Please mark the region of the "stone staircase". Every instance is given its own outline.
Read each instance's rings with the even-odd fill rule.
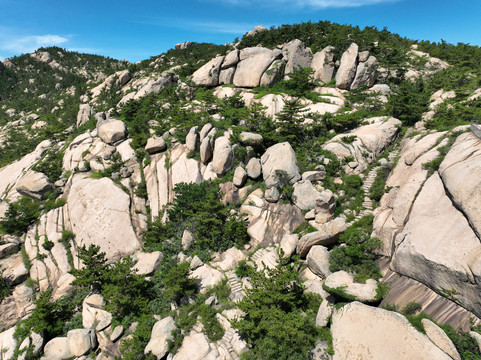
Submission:
[[[217,342],[218,346],[223,348],[230,356],[231,360],[239,360],[240,358],[235,352],[233,348],[231,343],[233,338],[235,334],[235,330],[231,328],[230,327],[227,331],[226,329],[224,336]]]
[[[377,175],[377,171],[383,166],[377,166],[372,168],[368,174],[363,181],[363,184],[361,188],[364,192],[365,196],[362,204],[363,210],[361,210],[359,214],[356,215],[355,219],[347,224],[348,227],[365,216],[372,215],[373,213],[373,203],[369,196],[369,192],[372,185]],[[388,160],[390,164],[394,164],[394,163],[397,158],[399,154],[399,150],[397,149],[390,152],[388,156]]]
[[[226,277],[227,277],[231,292],[230,298],[235,302],[240,301],[245,295],[245,293],[242,287],[242,283],[235,273],[234,269],[226,272]]]

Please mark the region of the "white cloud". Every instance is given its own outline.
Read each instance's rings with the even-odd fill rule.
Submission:
[[[253,29],[258,24],[227,22],[198,22],[181,19],[151,19],[149,20],[141,21],[141,23],[154,26],[177,28],[185,30],[212,33],[239,34],[243,34]]]
[[[356,7],[372,5],[383,3],[392,3],[402,0],[222,0],[232,5],[249,6],[255,5],[259,6],[274,7],[281,5],[287,5],[294,6],[298,8],[308,7],[321,9],[332,8],[337,8]],[[216,2],[219,0],[208,0]]]
[[[22,53],[26,53],[31,52],[41,47],[55,46],[65,44],[69,41],[68,37],[57,35],[52,34],[40,35],[18,35],[7,31],[0,34],[0,50],[5,53],[11,53],[17,55]]]

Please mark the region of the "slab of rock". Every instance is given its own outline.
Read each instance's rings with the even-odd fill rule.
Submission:
[[[333,307],[327,300],[323,300],[319,307],[316,317],[316,326],[319,327],[324,327],[328,325],[330,317],[331,317],[333,311]]]
[[[377,60],[374,56],[370,56],[366,62],[359,63],[357,67],[356,75],[351,85],[351,90],[357,89],[361,87],[372,87],[376,79],[377,73],[377,64],[378,64]]]
[[[306,257],[307,263],[310,270],[315,274],[322,278],[327,278],[331,273],[329,269],[329,250],[325,247],[321,245],[314,245],[310,250]]]
[[[110,341],[114,342],[118,340],[122,335],[124,331],[124,327],[121,325],[117,325],[112,332],[111,336],[110,337]]]
[[[141,252],[137,252],[134,257],[137,261],[134,267],[134,269],[138,275],[149,275],[155,272],[163,258],[163,253],[159,251],[155,251],[150,253]]]
[[[302,176],[302,180],[308,180],[312,182],[314,182],[319,181],[324,179],[326,175],[326,172],[323,166],[321,164],[322,168],[322,170],[308,171],[303,173]]]
[[[221,68],[221,66],[226,56],[219,56],[214,58],[193,73],[192,78],[193,82],[199,86],[213,87],[219,85],[219,75]]]
[[[283,251],[284,257],[291,257],[296,251],[297,244],[299,240],[299,236],[296,234],[287,234],[282,237],[282,238],[280,242],[280,247]]]
[[[316,201],[322,196],[319,192],[312,184],[309,180],[302,180],[295,183],[293,192],[292,197],[294,204],[302,210],[310,210],[316,207]]]
[[[81,126],[83,124],[89,121],[93,109],[91,105],[87,104],[81,104],[79,107],[79,111],[77,115],[77,127]]]
[[[479,205],[481,201],[481,163],[481,141],[472,133],[464,133],[458,137],[441,164],[439,170],[443,183],[457,207],[462,211],[474,229],[478,237],[481,237],[481,211]]]
[[[304,43],[301,40],[295,39],[288,43],[283,46],[282,50],[283,56],[287,61],[284,73],[287,75],[291,73],[298,68],[306,68],[311,65],[312,57],[312,53],[310,49],[306,47]]]
[[[263,139],[262,135],[254,133],[248,132],[242,132],[239,136],[239,140],[241,144],[245,145],[256,146],[261,145],[263,141]]]
[[[107,260],[113,260],[132,253],[141,247],[131,223],[130,214],[130,197],[109,179],[105,177],[101,179],[84,178],[80,175],[75,175],[68,197],[68,216],[72,230],[75,234],[75,241],[78,246],[94,244],[100,246],[100,251],[105,252]]]
[[[179,350],[175,355],[172,360],[213,360],[218,359],[219,354],[215,346],[211,346],[207,338],[203,333],[192,332],[184,338],[182,345]]]
[[[5,298],[3,300],[0,304],[0,320],[4,327],[9,327],[14,326],[18,321],[20,319],[30,314],[33,310],[35,306],[33,296],[33,289],[23,284],[20,284],[14,288],[12,295]]]
[[[114,119],[110,119],[102,124],[98,129],[98,134],[102,141],[108,144],[113,144],[118,141],[124,139],[126,136],[126,127],[124,121]]]
[[[67,337],[58,337],[51,340],[45,345],[44,350],[44,355],[47,359],[64,360],[70,359],[73,356],[70,352],[69,342]]]
[[[299,169],[297,165],[297,161],[295,153],[291,146],[288,142],[276,144],[268,148],[261,158],[262,170],[264,180],[268,188],[279,186],[280,182],[279,172],[285,173],[285,179],[288,183],[281,185],[293,184],[300,179]]]
[[[355,77],[356,73],[358,53],[358,44],[352,43],[349,47],[343,54],[341,60],[340,66],[336,74],[336,87],[340,89],[349,89],[350,86]]]
[[[235,49],[231,51],[226,55],[221,67],[221,69],[226,69],[232,67],[238,63],[239,61],[239,55],[240,51],[237,49]]]
[[[68,331],[67,336],[68,346],[71,356],[81,356],[89,352],[96,347],[97,343],[95,332],[91,329],[76,329]]]
[[[11,286],[17,285],[21,283],[27,279],[29,272],[26,268],[23,262],[22,253],[17,253],[7,258],[0,260],[0,267],[1,275],[7,284]]]
[[[434,173],[426,182],[416,199],[410,211],[409,219],[399,237],[400,241],[394,252],[391,268],[395,271],[421,282],[436,291],[441,293],[449,291],[459,304],[477,315],[481,315],[481,295],[478,290],[477,282],[481,277],[481,263],[479,255],[481,251],[480,241],[461,212],[454,207],[450,198],[446,195],[444,186],[438,174]]]
[[[12,359],[17,345],[17,341],[15,339],[14,335],[16,327],[13,327],[5,331],[1,332],[0,333],[0,350],[2,355],[2,359]]]
[[[301,254],[301,257],[305,257],[308,253],[312,246],[316,245],[320,245],[327,246],[334,244],[338,241],[339,235],[347,229],[347,226],[343,218],[337,218],[322,225],[320,230],[304,235],[299,241],[297,248],[297,254]]]
[[[208,286],[213,286],[220,282],[225,278],[223,273],[218,270],[213,268],[206,264],[199,267],[193,271],[190,277],[200,279],[201,281],[200,285],[201,291],[205,290]]]
[[[234,174],[233,180],[233,184],[238,187],[242,187],[247,179],[247,173],[242,166],[238,166],[235,171]]]
[[[333,273],[327,277],[324,283],[324,289],[329,292],[334,289],[341,290],[346,296],[346,300],[353,300],[364,302],[374,302],[379,300],[377,294],[378,282],[372,279],[368,279],[363,283],[355,283],[352,274],[348,273],[345,271],[339,271],[334,273]]]
[[[176,329],[175,323],[173,318],[169,316],[155,323],[155,324],[152,330],[151,338],[144,351],[145,354],[147,355],[151,353],[158,359],[162,359],[167,353],[168,349],[168,341],[173,338],[172,331]]]
[[[102,296],[98,294],[94,294],[85,298],[82,304],[82,324],[84,328],[88,329],[101,322],[105,322],[112,319],[112,315],[108,312],[103,309],[105,303]]]
[[[20,194],[29,196],[38,199],[42,199],[45,193],[49,191],[53,190],[53,185],[45,174],[31,170],[24,175],[22,177],[16,185],[16,189]]]
[[[186,140],[185,145],[189,151],[195,150],[199,139],[199,136],[197,132],[198,127],[197,126],[193,126],[195,127],[192,127],[186,137]]]
[[[234,85],[238,87],[246,87],[251,88],[259,86],[261,78],[265,71],[267,70],[274,60],[281,56],[281,50],[272,50],[261,47],[254,47],[252,48],[245,48],[240,51],[240,61],[237,66],[233,81]]]
[[[264,86],[269,87],[275,84],[281,80],[282,79],[286,63],[286,61],[281,59],[277,59],[279,60],[275,60],[263,74],[260,81],[260,86]]]
[[[250,178],[255,179],[259,178],[262,173],[262,168],[261,161],[257,158],[251,158],[247,164],[246,167],[247,174]]]
[[[149,138],[145,147],[145,150],[150,154],[152,154],[166,150],[167,146],[164,139],[161,137],[151,137],[153,138]]]
[[[447,354],[454,360],[461,360],[461,357],[458,352],[453,342],[441,328],[430,320],[424,317],[421,321],[427,336],[429,337],[432,342]]]
[[[335,72],[334,53],[335,48],[332,46],[327,46],[322,50],[314,54],[312,60],[310,67],[314,70],[314,79],[322,81],[323,83],[327,83],[331,81]]]
[[[225,173],[231,169],[233,165],[234,155],[232,147],[229,140],[227,136],[223,136],[216,139],[214,148],[212,164],[213,164],[213,169],[216,174],[221,175]]]
[[[333,336],[334,360],[349,359],[379,359],[402,360],[408,359],[427,360],[450,360],[450,357],[429,340],[427,336],[417,331],[401,314],[378,308],[371,307],[357,302],[353,302],[334,312],[332,319],[331,331]]]

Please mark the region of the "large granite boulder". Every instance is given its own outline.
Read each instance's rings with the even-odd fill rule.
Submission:
[[[176,329],[175,323],[173,318],[170,316],[156,322],[152,330],[151,338],[144,351],[147,356],[150,353],[154,355],[157,359],[161,359],[167,354],[168,348],[168,341],[173,338],[172,331]]]
[[[113,119],[111,119],[99,125],[98,132],[99,137],[106,143],[109,144],[113,144],[118,141],[124,139],[126,135],[126,127],[124,121]]]
[[[281,185],[284,186],[288,184],[293,184],[300,179],[299,169],[297,165],[297,161],[295,153],[291,146],[288,142],[276,144],[268,148],[261,158],[262,169],[263,177],[267,187],[269,188]],[[281,181],[285,181],[287,183],[280,184]]]
[[[378,64],[377,60],[374,56],[370,56],[366,62],[359,63],[357,67],[356,75],[351,85],[351,90],[357,89],[361,87],[372,87],[376,79],[377,73],[377,64]]]
[[[16,190],[21,194],[29,196],[34,198],[39,199],[43,198],[44,194],[49,191],[53,189],[53,185],[45,174],[31,170],[30,170],[20,179],[16,186]]]
[[[335,69],[334,56],[334,52],[335,48],[332,46],[327,46],[322,50],[318,52],[313,55],[312,61],[310,66],[314,71],[314,79],[322,81],[323,83],[327,83],[331,81],[334,75]]]
[[[353,302],[333,312],[331,330],[333,336],[334,360],[359,359],[359,360],[378,359],[403,360],[407,359],[428,360],[448,360],[452,358],[439,348],[425,335],[417,331],[408,321],[405,317],[400,314],[382,309],[371,307],[357,302]]]
[[[77,127],[78,127],[87,122],[92,114],[93,108],[91,105],[87,104],[81,104],[79,107],[79,111],[77,115]]]
[[[343,54],[341,58],[340,66],[336,74],[336,86],[341,89],[349,89],[353,80],[354,80],[356,74],[358,53],[358,44],[352,43],[349,47]]]
[[[219,75],[221,67],[225,57],[223,56],[219,56],[214,58],[200,68],[192,74],[192,79],[195,84],[202,86],[213,87],[219,85]]]
[[[228,136],[223,136],[216,139],[214,148],[213,157],[212,163],[214,172],[219,175],[221,175],[225,173],[231,169],[233,165],[234,155],[232,147],[229,140]]]
[[[310,49],[306,47],[304,43],[301,40],[295,39],[288,43],[283,46],[282,50],[283,56],[287,61],[284,72],[286,76],[291,73],[298,68],[306,68],[311,65],[312,57],[312,53]]]
[[[280,50],[272,50],[261,47],[254,47],[252,48],[245,48],[240,51],[240,61],[237,66],[233,81],[234,85],[238,87],[248,87],[252,88],[260,85],[260,81],[262,76],[272,63],[272,62],[282,55]]]
[[[131,223],[130,213],[131,197],[126,193],[110,179],[106,178],[99,179],[85,178],[81,175],[76,175],[72,182],[72,186],[68,195],[68,216],[72,230],[75,235],[75,240],[78,246],[94,244],[100,246],[100,250],[105,252],[107,260],[114,260],[134,252],[141,247]]]
[[[308,253],[312,246],[317,245],[329,246],[334,244],[338,241],[339,235],[347,229],[347,226],[344,219],[340,217],[321,225],[319,230],[314,232],[309,233],[303,236],[299,241],[297,245],[297,254],[301,254],[301,257],[305,257]]]

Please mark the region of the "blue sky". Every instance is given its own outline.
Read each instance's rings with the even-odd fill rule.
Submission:
[[[54,45],[81,52],[94,53],[135,62],[161,53],[184,41],[209,42],[221,44],[231,42],[259,24],[266,26],[325,20],[338,23],[365,26],[387,27],[391,31],[409,38],[436,41],[443,39],[451,43],[463,42],[481,46],[481,0],[450,1],[446,0],[207,0],[94,0],[0,0],[0,59],[32,51],[39,47]]]

